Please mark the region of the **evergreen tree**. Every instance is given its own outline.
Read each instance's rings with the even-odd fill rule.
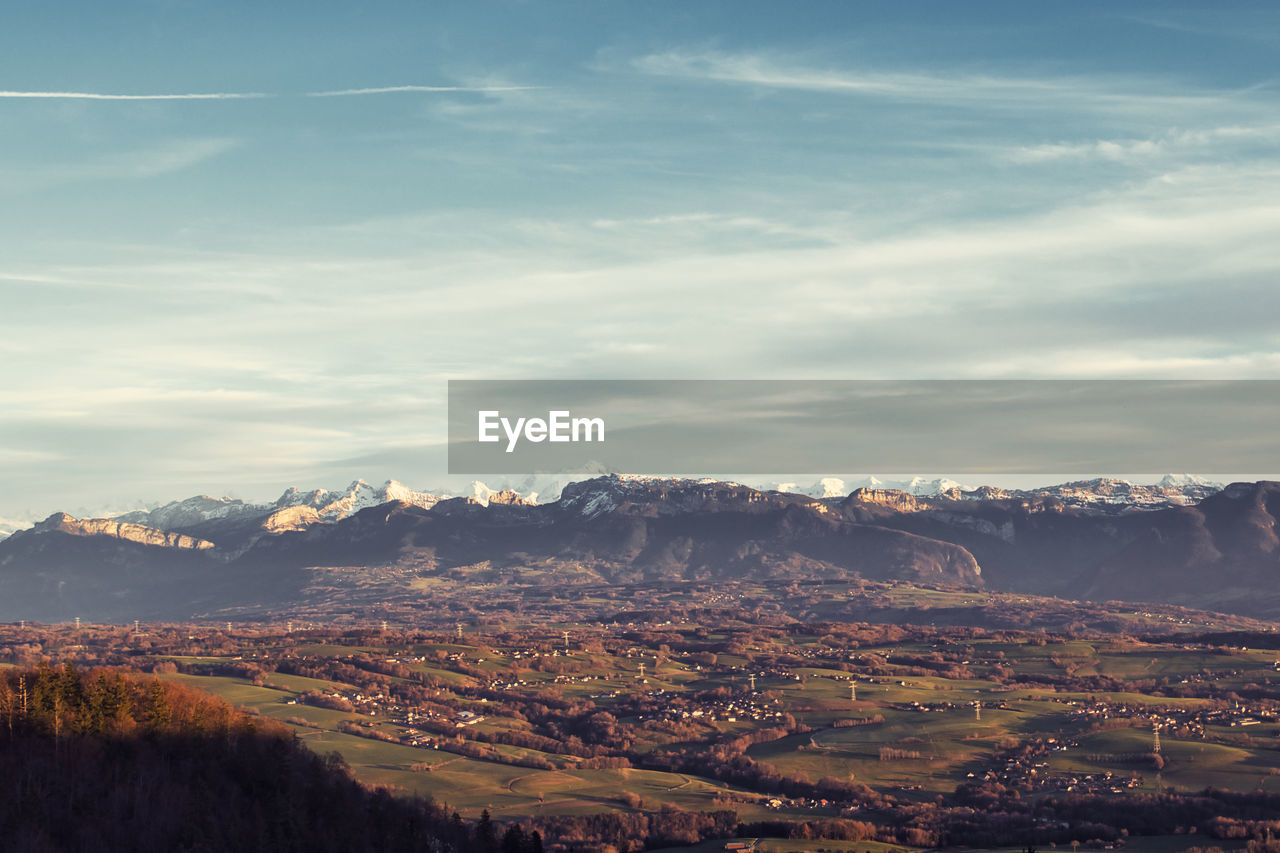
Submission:
[[[172,718],[172,711],[163,685],[160,681],[156,680],[151,683],[148,693],[146,716],[148,727],[155,732],[163,731],[169,724]]]
[[[525,853],[526,849],[526,838],[523,828],[518,824],[512,824],[504,834],[502,839],[501,846],[503,853]]]
[[[494,827],[488,810],[484,809],[475,830],[476,846],[483,851],[493,851],[496,847],[496,836]]]

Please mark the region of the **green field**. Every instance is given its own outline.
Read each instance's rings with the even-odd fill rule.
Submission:
[[[855,804],[804,792],[816,786],[865,786],[900,803],[921,807],[950,797],[958,786],[991,784],[1021,790],[1025,798],[1070,790],[1111,796],[1211,788],[1280,793],[1280,704],[1271,699],[1224,698],[1231,689],[1267,697],[1276,655],[1273,651],[1146,643],[1116,638],[1090,640],[1010,635],[954,641],[915,639],[844,647],[833,637],[809,631],[755,634],[732,628],[698,634],[699,643],[732,647],[709,656],[682,650],[673,628],[663,628],[672,645],[631,637],[564,649],[557,631],[538,644],[475,638],[398,645],[264,642],[246,662],[300,655],[312,677],[268,671],[258,687],[246,678],[179,673],[165,677],[217,694],[233,705],[288,724],[311,750],[339,753],[360,781],[442,801],[471,819],[485,810],[498,819],[636,812],[734,810],[741,821],[810,821],[862,815]],[[642,768],[592,769],[585,756],[618,756],[617,748],[592,747],[591,721],[599,714],[634,766],[664,751],[710,751],[733,741],[750,768],[800,786],[796,795],[739,783],[743,778],[676,763],[685,773]],[[774,853],[816,850],[881,853],[909,848],[876,842],[766,839],[757,849]],[[1232,846],[1211,839],[1172,835],[1126,840],[1133,853],[1174,853],[1195,846]],[[424,706],[414,723],[402,705],[362,698],[372,678],[383,692],[411,691]],[[358,706],[353,712],[299,704],[306,691],[337,692]],[[242,658],[175,654],[162,659],[203,670]],[[1152,755],[1155,720],[1165,720],[1158,770]],[[972,595],[937,591],[940,601]],[[340,673],[358,685],[322,677]],[[721,851],[720,841],[694,849]]]
[[[1245,791],[1258,790],[1280,793],[1280,751],[1265,749],[1251,750],[1213,743],[1176,740],[1165,736],[1161,743],[1161,752],[1167,763],[1159,772],[1159,787],[1196,791],[1211,787]],[[1082,738],[1079,746],[1055,755],[1049,764],[1053,769],[1068,773],[1082,772],[1093,773],[1108,771],[1125,774],[1140,773],[1145,780],[1144,790],[1157,789],[1157,774],[1148,763],[1129,761],[1090,761],[1088,757],[1151,752],[1152,734],[1147,730],[1124,729],[1088,735]]]

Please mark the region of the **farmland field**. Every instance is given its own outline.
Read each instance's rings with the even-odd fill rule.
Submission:
[[[760,625],[688,621],[609,626],[578,623],[459,633],[264,627],[238,631],[158,628],[145,637],[113,633],[103,647],[122,649],[128,664],[215,695],[244,713],[283,724],[312,752],[338,755],[358,781],[403,795],[431,798],[465,818],[531,822],[557,832],[596,832],[600,816],[646,821],[666,838],[739,828],[764,839],[757,849],[785,853],[817,849],[882,853],[946,844],[985,849],[987,839],[1030,834],[1043,847],[1093,844],[1154,853],[1241,845],[1254,830],[1257,809],[1231,797],[1252,797],[1280,809],[1280,675],[1270,634],[1237,645],[1181,631],[1164,637],[834,623]],[[1084,819],[1111,802],[1146,810],[1143,818]],[[49,631],[44,646],[56,658],[63,635]],[[66,645],[84,665],[89,646]],[[676,829],[699,819],[704,829]]]

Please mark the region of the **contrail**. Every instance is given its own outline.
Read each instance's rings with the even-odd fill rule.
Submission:
[[[121,94],[78,92],[7,91],[0,91],[0,98],[51,99],[104,100],[216,100],[266,98],[274,96],[264,93],[193,93],[171,94]]]
[[[313,97],[325,97],[408,92],[495,92],[518,91],[543,88],[535,86],[441,86],[403,85],[397,86],[336,90],[308,93]]]
[[[127,94],[57,91],[0,91],[0,98],[23,99],[58,99],[126,101],[169,100],[222,100],[276,98],[282,96],[274,93],[246,92],[184,93],[162,94]],[[447,86],[401,85],[394,86],[323,91],[304,93],[309,97],[327,97],[393,93],[502,92],[519,91],[544,88],[537,86]]]

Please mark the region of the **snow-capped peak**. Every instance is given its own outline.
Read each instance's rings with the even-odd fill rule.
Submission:
[[[967,490],[972,490],[960,482],[947,478],[928,479],[918,476],[911,479],[904,490],[916,496],[928,496],[937,495],[954,489]]]
[[[842,497],[846,495],[845,481],[836,477],[825,477],[820,479],[810,491],[810,496],[824,498]]]
[[[304,493],[294,488],[287,489],[275,503],[277,509],[294,506],[311,506],[323,518],[334,520],[391,501],[399,501],[424,508],[430,508],[440,501],[440,496],[416,491],[394,480],[387,480],[383,486],[376,488],[362,479],[356,479],[344,491],[319,489]]]
[[[478,503],[484,506],[488,506],[489,498],[501,490],[489,488],[485,483],[477,480],[472,482],[469,487],[469,496]]]
[[[1198,487],[1221,488],[1222,484],[1214,482],[1202,477],[1186,473],[1178,474],[1169,473],[1163,476],[1156,485],[1163,488],[1173,488]]]

